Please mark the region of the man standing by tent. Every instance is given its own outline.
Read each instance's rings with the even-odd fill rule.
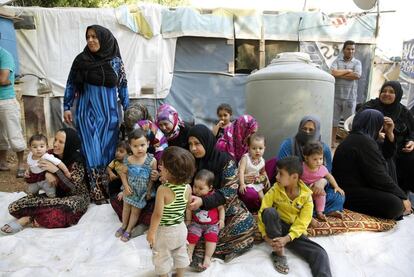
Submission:
[[[10,170],[7,164],[7,150],[10,148],[17,153],[18,163],[18,167],[16,177],[23,178],[25,170],[23,166],[23,156],[26,145],[22,132],[20,121],[20,106],[16,99],[14,88],[14,80],[15,64],[12,56],[8,51],[1,47],[0,48],[0,171],[5,171]]]
[[[333,63],[331,67],[331,73],[335,78],[335,88],[334,109],[332,135],[332,147],[336,147],[336,137],[341,116],[344,120],[355,113],[357,94],[358,80],[361,76],[362,67],[360,61],[354,57],[355,49],[355,42],[349,40],[344,43],[342,51],[343,52]]]

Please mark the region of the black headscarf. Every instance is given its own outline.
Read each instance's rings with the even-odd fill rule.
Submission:
[[[92,25],[87,27],[86,31],[86,35],[89,29],[93,29],[95,31],[100,44],[100,48],[96,53],[92,53],[86,45],[84,49],[75,59],[70,70],[75,72],[74,79],[74,83],[77,89],[81,92],[85,82],[96,86],[115,87],[117,84],[118,78],[111,65],[110,62],[113,58],[117,57],[121,58],[121,57],[117,41],[111,32],[111,31],[106,28],[99,25]]]
[[[351,133],[355,133],[362,134],[371,138],[376,141],[378,137],[380,131],[384,123],[384,115],[377,110],[373,109],[367,109],[363,111],[356,114],[353,120]]]
[[[394,89],[395,95],[395,101],[391,104],[386,104],[382,103],[379,97],[364,104],[364,109],[374,109],[378,110],[384,114],[382,115],[389,117],[393,119],[393,121],[396,121],[399,117],[403,108],[403,106],[400,102],[402,98],[403,94],[403,91],[401,85],[398,81],[386,81],[382,86],[380,90],[380,94],[382,93],[384,88],[388,86],[392,87]]]
[[[205,156],[201,158],[196,158],[197,170],[206,169],[212,171],[215,175],[215,180],[214,187],[219,189],[222,185],[223,179],[223,170],[227,164],[232,158],[228,153],[222,152],[216,149],[216,139],[211,130],[204,125],[198,124],[189,129],[188,138],[191,136],[197,138],[205,149]]]
[[[72,163],[77,162],[83,162],[83,158],[80,150],[81,144],[80,138],[79,137],[77,131],[71,128],[63,128],[58,131],[59,132],[64,132],[66,135],[66,137],[64,149],[62,161],[65,165],[69,167]]]

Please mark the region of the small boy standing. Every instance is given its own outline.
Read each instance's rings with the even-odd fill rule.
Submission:
[[[313,276],[332,276],[329,262],[329,258],[325,250],[319,245],[306,237],[306,230],[312,218],[313,208],[312,192],[303,182],[299,177],[303,171],[302,165],[298,157],[289,156],[277,162],[278,173],[276,177],[277,181],[273,187],[265,194],[258,216],[259,220],[259,229],[264,239],[272,248],[272,258],[275,268],[279,273],[286,274],[290,271],[284,253],[285,246],[290,250],[304,259],[309,263]]]
[[[160,178],[166,182],[157,188],[155,207],[151,219],[151,223],[147,236],[147,240],[153,251],[153,261],[155,268],[155,273],[160,276],[167,277],[170,271],[172,264],[176,271],[176,277],[183,277],[185,269],[190,263],[187,250],[187,228],[184,222],[185,212],[188,207],[190,200],[192,191],[189,184],[195,172],[195,161],[194,157],[189,151],[177,146],[170,146],[164,151],[160,161]]]

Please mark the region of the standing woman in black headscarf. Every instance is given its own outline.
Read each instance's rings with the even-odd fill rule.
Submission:
[[[379,111],[393,120],[395,126],[393,132],[397,147],[397,151],[393,159],[396,165],[398,182],[401,187],[405,190],[409,190],[414,192],[414,172],[413,168],[414,164],[414,118],[410,111],[405,106],[400,103],[403,95],[403,91],[401,85],[398,81],[387,81],[382,85],[379,96],[378,98],[369,101],[362,106],[360,110],[370,109],[374,109]]]
[[[86,35],[87,46],[75,59],[72,65],[67,82],[64,99],[64,119],[66,123],[71,124],[73,120],[72,114],[70,110],[76,97],[78,101],[76,109],[75,125],[79,133],[82,144],[82,151],[85,159],[90,185],[90,195],[92,200],[99,204],[105,202],[108,179],[106,167],[114,157],[117,143],[119,130],[118,96],[124,110],[128,107],[129,101],[126,76],[117,41],[109,30],[99,25],[87,26]]]
[[[377,143],[379,133],[382,128],[387,135],[382,146],[383,149],[395,147],[394,143],[388,140],[388,133],[393,132],[393,124],[384,124],[384,117],[382,113],[376,110],[368,109],[356,114],[353,122],[352,131],[341,144],[337,148],[334,156],[332,173],[347,195],[344,206],[349,209],[355,211],[378,217],[390,219],[396,219],[405,214],[411,213],[411,204],[403,190],[397,185],[388,172],[386,162]]]

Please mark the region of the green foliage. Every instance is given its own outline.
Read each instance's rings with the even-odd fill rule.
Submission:
[[[18,0],[14,2],[14,5],[19,6],[29,6],[52,7],[90,7],[88,8],[97,7],[116,7],[120,6],[124,4],[134,4],[138,2],[137,0]],[[156,3],[162,5],[172,7],[179,6],[183,6],[188,4],[188,0],[145,0],[144,2]]]
[[[21,6],[31,6],[50,7],[99,7],[101,2],[103,1],[100,0],[18,0],[14,2],[14,5]]]

